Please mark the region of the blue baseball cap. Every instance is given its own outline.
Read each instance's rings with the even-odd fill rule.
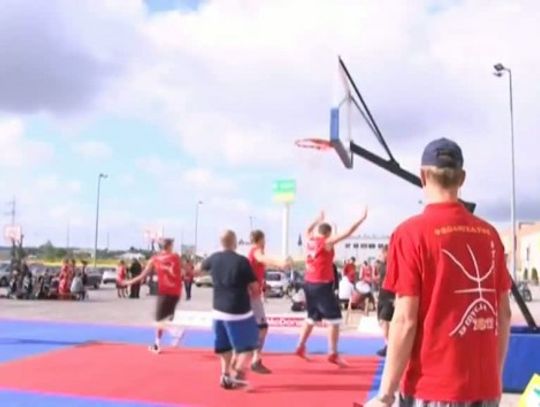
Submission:
[[[464,162],[462,151],[458,144],[451,140],[445,138],[441,138],[432,141],[426,146],[422,155],[421,164],[423,166],[431,166],[439,168],[451,168],[462,169]]]

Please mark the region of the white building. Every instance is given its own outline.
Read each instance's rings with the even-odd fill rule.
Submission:
[[[348,239],[339,245],[337,249],[337,260],[344,260],[354,256],[357,260],[357,264],[366,260],[371,261],[378,259],[383,247],[389,243],[389,236],[365,235],[358,236],[354,236]]]

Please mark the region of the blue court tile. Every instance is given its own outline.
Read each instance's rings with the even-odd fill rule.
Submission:
[[[121,401],[89,397],[76,397],[72,396],[48,394],[33,392],[5,390],[0,389],[0,406],[19,407],[97,407],[165,407],[189,407],[185,405],[183,406],[176,404],[153,403],[125,400]]]

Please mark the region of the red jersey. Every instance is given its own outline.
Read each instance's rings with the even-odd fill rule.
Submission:
[[[152,257],[152,262],[154,269],[157,273],[158,281],[158,293],[161,295],[180,296],[182,289],[182,281],[181,260],[180,256],[175,253],[162,252]]]
[[[125,280],[127,275],[127,270],[126,266],[118,266],[117,271],[117,276],[116,278],[118,282],[121,282]]]
[[[350,282],[354,284],[356,279],[356,266],[352,263],[347,263],[349,264],[345,265],[344,272],[344,276],[348,278]]]
[[[492,226],[468,212],[459,202],[428,205],[423,214],[410,219],[398,227],[392,236],[389,248],[387,272],[384,283],[384,288],[401,296],[419,296],[418,327],[412,352],[402,383],[402,392],[406,395],[425,400],[457,401],[494,400],[501,396],[501,387],[498,362],[498,334],[497,329],[499,298],[510,290],[511,282],[506,266],[504,248],[496,231]]]
[[[366,265],[362,267],[361,273],[362,275],[361,280],[367,283],[372,283],[373,281],[374,276],[373,275],[373,269],[370,265]]]
[[[256,278],[262,289],[264,287],[265,273],[266,269],[264,263],[258,262],[255,256],[255,252],[261,249],[253,245],[248,254],[248,259],[254,274]]]
[[[333,270],[334,253],[334,249],[328,250],[326,248],[326,239],[323,237],[315,237],[309,239],[307,243],[307,253],[305,279],[306,282],[315,283],[329,283],[334,282],[334,268]]]
[[[194,268],[192,264],[188,264],[185,266],[185,270],[184,281],[189,282],[193,282],[194,278]]]

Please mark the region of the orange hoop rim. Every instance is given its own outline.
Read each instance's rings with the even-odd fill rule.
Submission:
[[[317,138],[307,138],[303,139],[299,139],[295,141],[295,145],[300,148],[314,149],[320,151],[326,151],[332,149],[333,146],[329,140]]]

